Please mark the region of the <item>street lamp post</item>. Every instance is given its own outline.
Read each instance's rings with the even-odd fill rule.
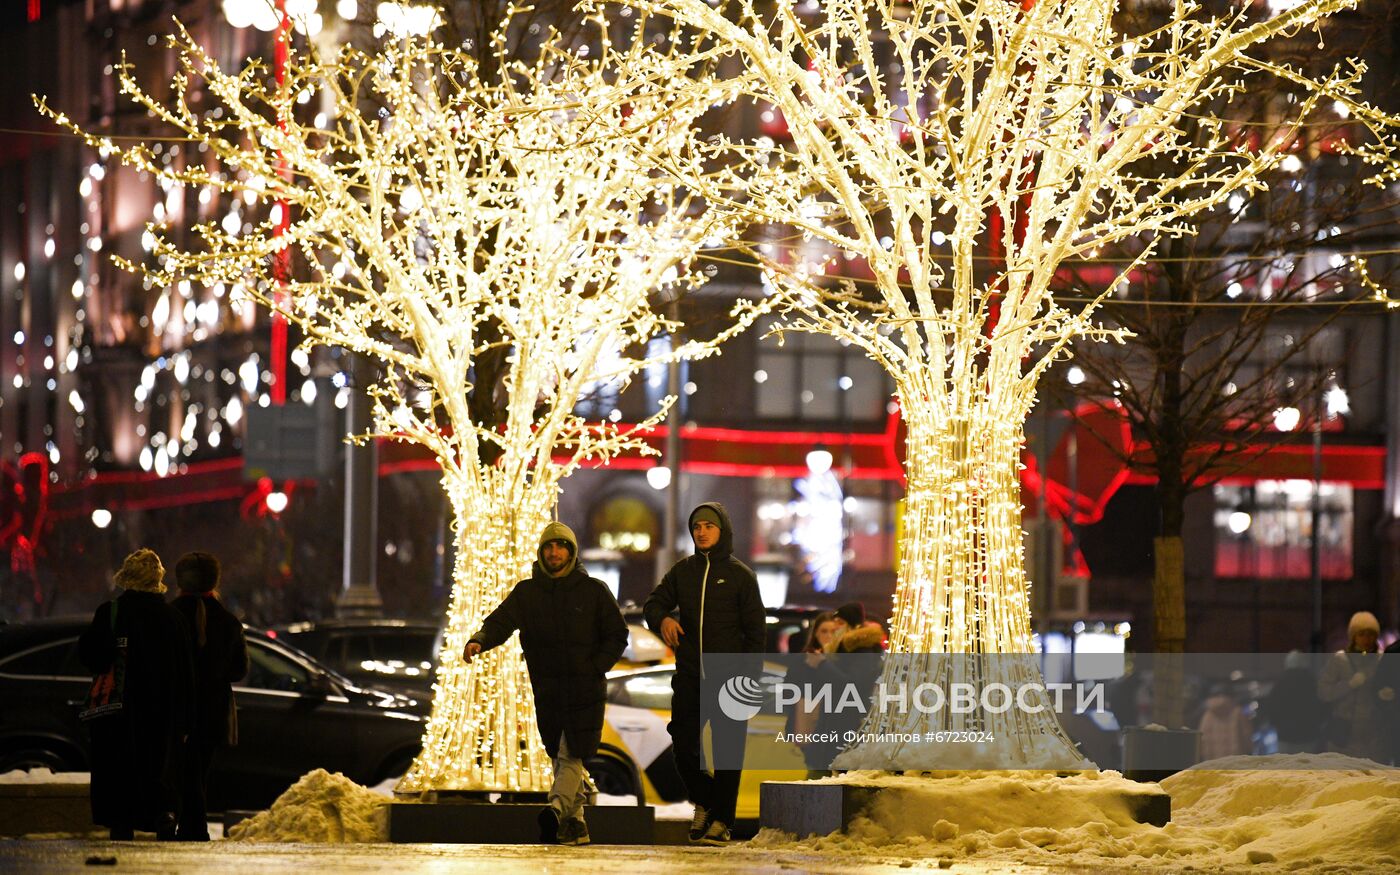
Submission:
[[[1312,615],[1311,648],[1312,652],[1322,652],[1324,644],[1321,565],[1320,558],[1320,532],[1322,512],[1321,489],[1323,470],[1322,456],[1323,440],[1322,424],[1326,409],[1319,396],[1312,426],[1312,471],[1311,524],[1309,549],[1312,601]]]
[[[656,579],[660,579],[676,561],[678,553],[677,536],[680,514],[681,464],[681,441],[680,437],[682,392],[679,362],[672,361],[667,364],[667,392],[674,400],[667,417],[667,431],[663,454],[664,463],[669,469],[670,475],[665,487],[665,502],[663,518],[664,533],[657,546],[657,558]],[[678,302],[672,301],[669,306],[668,317],[674,322],[679,322],[679,311]],[[673,334],[669,341],[673,350],[677,345],[677,340]]]

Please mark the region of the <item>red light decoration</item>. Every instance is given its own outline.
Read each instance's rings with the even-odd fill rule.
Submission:
[[[17,464],[7,461],[0,465],[0,547],[9,551],[11,571],[17,575],[28,575],[34,580],[33,597],[36,604],[44,602],[44,595],[34,575],[37,555],[41,552],[40,543],[48,522],[49,478],[49,460],[43,453],[32,452],[22,455]]]
[[[234,457],[188,464],[184,472],[162,478],[149,472],[103,472],[83,481],[54,487],[54,507],[48,505],[47,458],[31,452],[20,461],[36,470],[31,479],[43,504],[36,517],[15,516],[16,496],[26,497],[17,468],[7,462],[0,492],[0,548],[26,533],[20,555],[32,557],[44,520],[90,514],[97,505],[113,510],[150,510],[221,501],[239,501],[243,518],[259,518],[267,515],[266,495],[274,489],[271,481],[248,484],[242,480],[242,458]],[[879,432],[772,431],[703,426],[681,428],[683,472],[718,476],[797,478],[808,474],[804,454],[819,443],[837,454],[837,468],[845,478],[902,482],[903,422],[896,409]],[[1022,485],[1027,506],[1045,489],[1048,513],[1081,526],[1101,521],[1107,503],[1123,484],[1152,485],[1150,447],[1134,439],[1124,415],[1113,405],[1084,404],[1076,411],[1077,469],[1073,484],[1069,478],[1068,430],[1050,456],[1047,472],[1032,454],[1023,455]],[[1333,445],[1322,450],[1324,480],[1349,483],[1356,489],[1381,489],[1384,485],[1384,447]],[[1232,485],[1274,479],[1311,479],[1311,446],[1287,444],[1273,447],[1221,482]],[[379,476],[439,471],[437,462],[415,448],[393,440],[380,440]],[[644,472],[656,460],[634,454],[613,459],[606,468]],[[660,450],[668,430],[660,425],[645,435],[648,443]],[[288,494],[308,482],[287,482],[280,488]],[[1124,457],[1134,460],[1131,468],[1122,463]]]

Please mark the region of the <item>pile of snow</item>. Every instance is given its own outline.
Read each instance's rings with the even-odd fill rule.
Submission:
[[[789,834],[763,829],[753,844],[873,858],[993,859],[1064,866],[1147,865],[1155,870],[1258,865],[1267,870],[1395,871],[1400,868],[1400,773],[1370,761],[1326,754],[1231,758],[1208,762],[1167,779],[1161,786],[1173,797],[1173,822],[1163,828],[1132,822],[1122,794],[1144,786],[1126,781],[1117,772],[1083,773],[1065,777],[1033,772],[951,772],[901,776],[857,772],[826,780],[889,788],[847,832],[797,841]]]
[[[660,821],[691,821],[693,813],[693,805],[687,801],[676,803],[662,803],[653,806],[654,819]],[[636,795],[611,795],[598,793],[595,804],[601,806],[636,806],[638,803]]]
[[[1212,837],[1236,859],[1271,860],[1298,866],[1335,866],[1351,871],[1364,867],[1394,872],[1400,865],[1400,771],[1366,760],[1328,753],[1261,757],[1232,757],[1215,760],[1168,778],[1162,785],[1173,797],[1176,823],[1185,830]]]
[[[228,839],[257,842],[297,842],[320,843],[385,842],[388,836],[388,796],[363,787],[340,774],[318,769],[303,777],[279,797],[270,808],[232,827],[228,832]]]
[[[45,767],[28,770],[16,770],[0,773],[0,784],[81,784],[85,785],[90,783],[90,772],[60,772],[56,773]]]

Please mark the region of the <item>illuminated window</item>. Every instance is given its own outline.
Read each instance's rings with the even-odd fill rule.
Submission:
[[[756,356],[755,379],[757,414],[763,419],[818,420],[849,422],[883,420],[891,391],[888,376],[856,346],[844,346],[829,336],[789,333],[781,347],[773,337],[760,342]]]
[[[1215,572],[1218,578],[1304,579],[1311,577],[1312,482],[1307,480],[1260,481],[1248,486],[1220,485],[1215,486],[1216,507],[1214,522],[1216,533]],[[1353,492],[1350,484],[1322,482],[1320,492],[1321,501],[1319,562],[1323,579],[1347,580],[1353,575]]]
[[[606,550],[614,550],[625,553],[645,553],[655,544],[659,529],[656,514],[646,502],[632,496],[622,495],[609,498],[595,508],[590,515],[590,530],[596,545]]]

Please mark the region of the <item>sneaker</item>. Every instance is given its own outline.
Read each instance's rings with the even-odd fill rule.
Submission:
[[[591,841],[586,823],[581,819],[570,819],[563,822],[559,828],[558,839],[560,845],[575,846],[588,845]]]
[[[160,815],[156,818],[155,830],[157,840],[163,842],[176,840],[177,834],[177,817],[172,813],[167,812]]]
[[[700,840],[700,844],[719,847],[726,846],[730,840],[730,829],[721,821],[715,820],[709,826]]]
[[[689,831],[689,841],[693,843],[698,842],[703,838],[710,825],[710,815],[706,808],[696,803]]]
[[[539,842],[547,844],[559,843],[560,821],[558,813],[551,805],[540,810],[537,819],[539,827]]]
[[[710,812],[706,811],[706,806],[702,805],[696,805],[696,811],[690,820],[690,842],[699,841],[704,838],[704,830],[710,829]]]

